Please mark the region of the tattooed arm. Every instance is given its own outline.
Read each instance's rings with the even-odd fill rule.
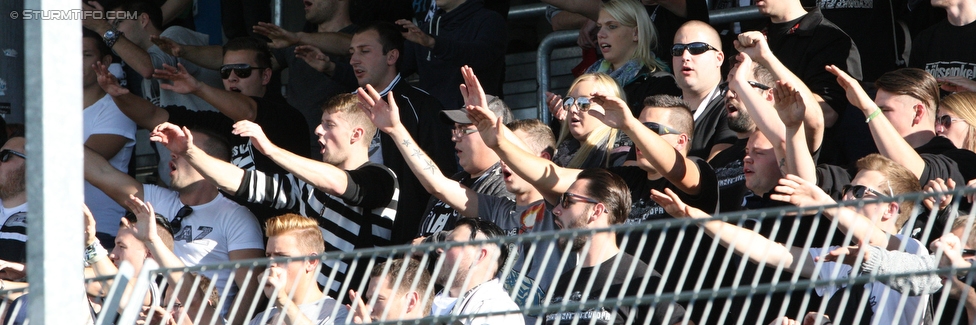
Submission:
[[[388,102],[383,100],[371,86],[359,89],[360,106],[378,129],[387,134],[393,139],[412,172],[428,192],[449,205],[466,217],[477,217],[478,211],[478,196],[476,192],[445,176],[428,155],[422,150],[399,120],[399,111],[391,90],[387,95]]]

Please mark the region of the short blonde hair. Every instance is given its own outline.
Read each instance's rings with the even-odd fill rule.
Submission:
[[[375,126],[363,110],[359,108],[359,100],[357,95],[353,94],[342,94],[331,97],[322,108],[323,112],[331,114],[341,113],[343,118],[350,123],[350,127],[358,127],[364,129],[364,145],[368,146],[375,134],[377,130]]]
[[[889,183],[890,188],[880,188],[879,191],[886,192],[890,192],[886,195],[895,196],[918,192],[922,191],[916,175],[905,167],[890,159],[879,154],[874,153],[857,160],[857,167],[859,171],[871,170],[879,172],[883,174]],[[896,221],[896,227],[900,230],[912,215],[915,200],[904,199],[898,201],[900,210],[899,215]]]
[[[295,236],[297,242],[302,251],[310,254],[320,254],[324,252],[325,246],[320,228],[315,220],[292,213],[288,213],[266,220],[266,237],[271,237],[280,236],[288,234]]]

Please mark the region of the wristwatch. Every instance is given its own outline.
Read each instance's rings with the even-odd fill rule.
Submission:
[[[124,35],[124,33],[113,27],[113,28],[105,32],[102,36],[104,41],[109,48],[112,48],[120,37]]]

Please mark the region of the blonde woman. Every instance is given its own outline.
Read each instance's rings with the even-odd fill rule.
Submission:
[[[617,129],[611,128],[586,112],[591,109],[601,107],[590,100],[590,95],[596,91],[624,98],[620,88],[614,80],[609,75],[601,73],[587,73],[575,79],[561,105],[556,117],[562,121],[556,151],[553,160],[556,164],[562,167],[583,169],[594,167],[606,167],[618,165],[626,155],[629,146],[618,148],[617,144],[621,135]],[[619,158],[620,162],[613,162]]]
[[[936,133],[951,140],[956,147],[976,152],[976,112],[976,93],[972,92],[959,92],[950,95],[942,99],[936,121]]]

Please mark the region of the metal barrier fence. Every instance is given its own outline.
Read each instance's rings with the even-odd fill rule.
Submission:
[[[615,226],[604,229],[574,229],[462,242],[437,242],[345,252],[328,252],[320,257],[300,257],[265,259],[170,269],[158,267],[150,258],[137,274],[129,265],[122,266],[110,284],[100,310],[121,312],[99,312],[96,324],[133,324],[155,311],[157,321],[164,312],[185,320],[178,324],[223,324],[220,310],[231,316],[241,307],[263,324],[288,324],[284,319],[255,315],[266,309],[263,301],[240,301],[228,295],[229,288],[215,288],[216,280],[193,274],[219,270],[248,269],[246,282],[253,280],[263,289],[269,281],[265,271],[269,266],[282,268],[298,261],[315,261],[317,275],[323,263],[347,261],[350,274],[359,270],[368,275],[375,270],[388,275],[387,284],[417,292],[425,303],[443,283],[471,287],[473,268],[461,273],[465,263],[445,263],[445,256],[464,250],[493,252],[501,247],[520,254],[509,254],[498,277],[506,284],[506,295],[518,303],[518,309],[404,320],[391,319],[377,322],[422,324],[466,322],[470,317],[511,315],[535,324],[548,324],[561,315],[574,319],[571,323],[589,324],[585,316],[625,317],[612,312],[617,309],[651,305],[662,307],[678,302],[686,312],[678,319],[703,324],[767,324],[770,319],[781,316],[801,320],[809,310],[832,315],[837,324],[960,324],[967,321],[966,300],[976,294],[968,285],[960,295],[958,282],[949,281],[941,291],[930,289],[900,295],[882,285],[888,282],[904,290],[907,279],[929,279],[938,275],[954,278],[960,269],[952,267],[935,268],[922,266],[889,274],[880,273],[832,272],[836,266],[804,256],[792,256],[792,262],[777,255],[794,246],[793,254],[839,243],[857,243],[852,230],[842,234],[838,219],[827,219],[822,213],[836,206],[786,207],[715,215],[712,219],[681,218]],[[609,232],[617,233],[620,248],[637,243],[629,253],[643,259],[649,266],[665,266],[643,270],[618,254],[602,263],[613,276],[584,270],[577,259],[593,250],[607,250],[586,239],[575,253],[570,245],[552,245]],[[782,242],[780,246],[753,240],[747,250],[754,255],[734,253],[739,236],[726,243],[701,231],[703,224],[715,220],[750,229]],[[403,269],[391,269],[389,264],[378,264],[402,256],[412,256],[438,279],[423,287]],[[341,292],[365,293],[364,302],[370,308],[390,304],[393,297],[370,296],[366,282],[341,284]],[[352,323],[354,314],[338,303],[322,312],[338,323]],[[652,317],[677,315],[677,309],[651,308],[645,318],[626,319],[635,324],[653,324]],[[543,279],[551,283],[586,283],[572,292],[543,288]],[[922,234],[932,231],[934,224],[945,222],[947,232],[956,217],[936,222],[935,214],[929,214]],[[973,214],[959,216],[968,218],[961,238],[972,237]],[[878,203],[860,200],[836,205],[858,208]],[[898,198],[918,202],[933,194],[911,194]],[[297,288],[293,286],[271,294],[270,301]],[[976,193],[976,189],[954,190],[955,197]],[[860,251],[852,269],[859,270],[865,250]],[[815,276],[804,280],[800,275],[807,265]],[[902,240],[898,250],[913,249],[911,240]],[[530,269],[531,260],[552,268]],[[4,300],[0,309],[19,308]],[[671,251],[662,248],[666,242],[677,243]],[[941,249],[929,253],[922,249],[918,255],[941,254]],[[145,301],[154,301],[155,309],[144,308]],[[973,271],[961,280],[972,284]],[[916,204],[913,215],[919,214],[921,204]],[[818,299],[826,291],[832,299]],[[336,299],[351,301],[346,294]],[[915,217],[904,224],[915,225]],[[17,292],[0,291],[1,296]],[[126,287],[132,292],[124,299]],[[813,235],[826,230],[826,236]],[[8,317],[2,324],[13,324]]]

